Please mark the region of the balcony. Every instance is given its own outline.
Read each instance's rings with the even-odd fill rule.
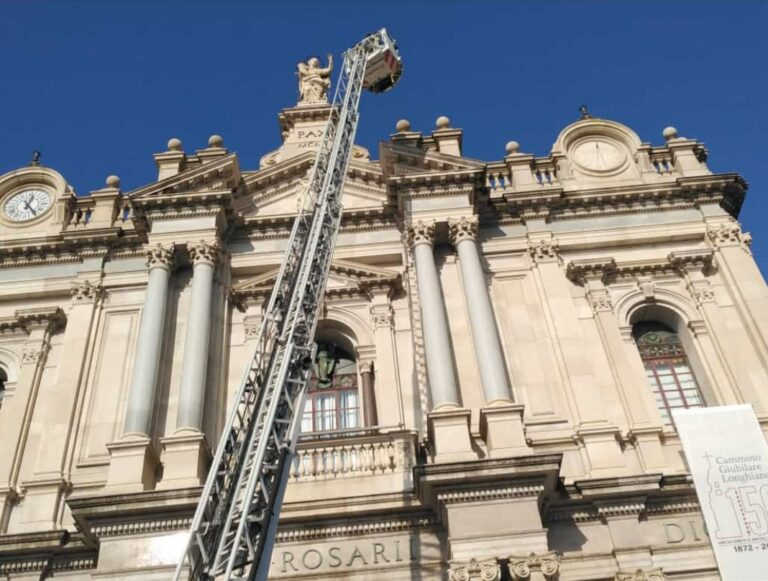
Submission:
[[[315,500],[404,492],[413,490],[412,467],[416,461],[417,435],[415,431],[381,428],[363,429],[309,433],[302,435],[297,447],[297,453],[292,466],[285,498],[286,503],[302,502]]]

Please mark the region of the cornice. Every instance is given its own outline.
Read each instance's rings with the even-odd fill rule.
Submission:
[[[68,572],[95,569],[98,552],[97,545],[87,543],[82,535],[65,530],[55,530],[18,534],[10,534],[0,535],[0,575],[12,575],[44,572],[41,578],[47,578],[49,572]]]

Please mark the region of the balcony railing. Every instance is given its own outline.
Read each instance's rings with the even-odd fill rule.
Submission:
[[[382,429],[359,429],[354,430],[313,433],[303,435],[299,441],[290,476],[291,480],[300,482],[361,477],[409,472],[415,461],[416,447],[416,433],[411,431],[386,431]]]

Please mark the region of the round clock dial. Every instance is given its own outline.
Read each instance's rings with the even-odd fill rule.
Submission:
[[[4,208],[4,212],[7,218],[16,222],[22,222],[34,219],[44,213],[51,205],[51,197],[49,193],[43,190],[37,189],[30,189],[18,193],[10,197],[5,204]]]
[[[609,171],[618,168],[624,160],[624,153],[618,146],[608,141],[596,139],[591,139],[580,143],[575,149],[573,153],[573,158],[576,163],[589,170],[601,172]]]

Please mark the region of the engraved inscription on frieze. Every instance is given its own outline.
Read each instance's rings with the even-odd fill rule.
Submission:
[[[282,546],[278,543],[273,552],[269,578],[300,576],[312,573],[341,573],[352,570],[386,568],[406,566],[415,559],[412,545],[414,541],[405,536],[395,538],[381,537],[376,540],[363,538],[352,541],[348,540],[331,541],[327,543],[302,543]],[[441,558],[436,554],[435,559]]]

